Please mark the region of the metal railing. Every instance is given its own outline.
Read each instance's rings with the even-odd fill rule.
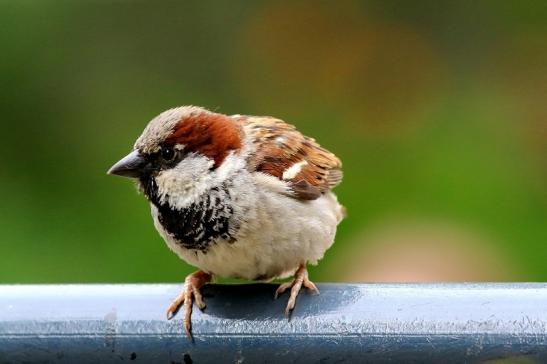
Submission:
[[[171,322],[165,319],[165,309],[182,285],[163,284],[145,285],[0,285],[0,363],[64,362],[93,363],[125,361],[177,363],[207,363],[304,362],[308,363],[355,362],[451,363],[478,362],[507,358],[500,363],[513,363],[513,359],[528,363],[547,363],[547,284],[523,283],[517,284],[319,284],[320,296],[301,293],[290,322],[283,315],[286,295],[274,302],[273,296],[276,286],[267,284],[235,285],[207,285],[202,290],[207,307],[203,313],[194,307],[193,322],[194,343],[186,338],[180,313]]]

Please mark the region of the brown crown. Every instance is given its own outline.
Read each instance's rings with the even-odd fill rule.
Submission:
[[[181,119],[170,136],[166,139],[165,144],[170,145],[181,144],[185,146],[184,150],[187,152],[198,152],[214,160],[214,168],[220,166],[223,161],[231,150],[238,150],[242,147],[241,134],[241,128],[236,122],[225,115],[214,113],[208,113],[204,114],[194,114]]]

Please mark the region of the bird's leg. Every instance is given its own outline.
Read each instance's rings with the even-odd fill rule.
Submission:
[[[287,282],[280,285],[276,291],[274,298],[277,299],[279,295],[285,292],[289,288],[291,288],[290,295],[285,311],[285,315],[289,318],[290,312],[295,308],[296,299],[300,291],[302,286],[309,289],[315,294],[319,294],[319,291],[315,284],[308,279],[308,273],[306,268],[304,264],[302,264],[295,273],[294,278],[292,282]]]
[[[176,297],[167,309],[167,319],[169,320],[174,317],[174,316],[179,309],[181,305],[183,305],[184,313],[184,322],[185,330],[189,338],[192,338],[191,331],[191,322],[192,304],[194,299],[199,309],[204,310],[205,306],[200,290],[204,285],[212,280],[212,275],[202,271],[198,271],[191,274],[186,277],[184,287],[180,294]]]

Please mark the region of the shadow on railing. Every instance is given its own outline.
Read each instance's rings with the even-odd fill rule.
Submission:
[[[0,285],[0,363],[35,362],[96,362],[129,361],[179,363],[270,362],[391,362],[442,363],[481,362],[505,359],[494,363],[512,363],[516,358],[527,363],[547,363],[547,284],[522,283],[516,284],[320,284],[321,295],[313,296],[302,292],[290,322],[283,315],[287,295],[273,301],[274,284],[207,285],[202,290],[207,307],[203,313],[194,307],[193,322],[194,344],[186,338],[180,313],[172,322],[165,319],[165,308],[182,287],[169,284],[144,285]]]

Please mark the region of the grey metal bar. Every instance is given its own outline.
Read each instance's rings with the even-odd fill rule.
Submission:
[[[193,322],[194,344],[185,337],[180,313],[172,322],[165,319],[165,309],[182,285],[160,284],[146,285],[0,285],[0,363],[67,362],[89,363],[126,361],[180,363],[269,362],[365,362],[442,363],[481,362],[492,359],[524,357],[527,363],[547,363],[547,284],[524,283],[520,284],[322,284],[320,296],[301,294],[290,322],[282,315],[287,296],[276,301],[272,298],[276,286],[267,284],[237,285],[208,285],[202,290],[208,306],[204,312],[194,309]]]

